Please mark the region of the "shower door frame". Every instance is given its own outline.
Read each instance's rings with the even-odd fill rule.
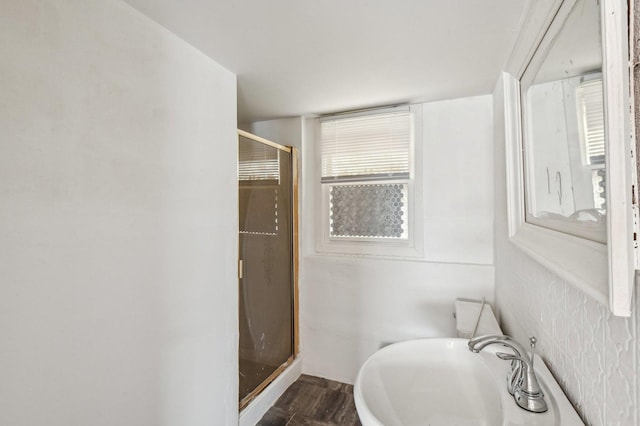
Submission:
[[[292,276],[292,308],[293,354],[281,365],[252,391],[239,402],[239,412],[245,408],[271,383],[290,366],[298,356],[299,352],[299,323],[298,286],[299,264],[298,203],[298,166],[297,162],[298,154],[296,147],[282,145],[272,141],[255,135],[243,130],[237,129],[238,139],[238,144],[240,141],[240,136],[247,138],[259,143],[267,145],[288,153],[291,155],[292,191],[291,195],[292,205],[291,218],[292,216]],[[238,257],[238,289],[240,289],[240,283],[242,267],[240,259]]]

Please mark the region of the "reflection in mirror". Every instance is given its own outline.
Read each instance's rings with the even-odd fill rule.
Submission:
[[[602,75],[602,53],[600,23],[600,8],[598,0],[577,0],[552,43],[540,44],[521,80],[525,160],[526,222],[606,244],[606,202],[604,114]]]

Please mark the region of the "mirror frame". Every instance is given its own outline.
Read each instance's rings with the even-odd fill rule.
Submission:
[[[605,114],[607,194],[607,245],[525,222],[525,198],[523,134],[520,81],[529,63],[539,59],[534,56],[538,50],[545,52],[563,26],[577,0],[549,0],[539,2],[527,11],[527,25],[522,29],[502,81],[504,91],[508,220],[510,241],[531,257],[589,296],[608,307],[615,316],[631,316],[635,272],[638,260],[636,235],[638,213],[635,191],[636,168],[631,109],[627,11],[626,0],[600,0]]]

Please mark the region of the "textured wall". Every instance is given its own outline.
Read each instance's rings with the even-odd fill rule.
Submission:
[[[585,422],[591,425],[640,425],[638,409],[639,404],[637,370],[637,358],[640,353],[640,343],[637,338],[638,316],[639,305],[635,307],[633,317],[627,319],[611,316],[607,309],[585,295],[528,257],[508,241],[505,168],[503,92],[500,81],[494,94],[495,140],[494,158],[495,170],[495,253],[497,309],[505,332],[515,336],[522,344],[526,343],[529,335],[535,335],[538,339],[541,354]]]

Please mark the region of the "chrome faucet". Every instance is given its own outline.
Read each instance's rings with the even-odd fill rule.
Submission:
[[[499,352],[495,354],[501,359],[511,361],[511,369],[507,377],[507,389],[521,408],[532,412],[539,413],[547,411],[547,405],[535,374],[533,366],[533,361],[536,341],[535,337],[530,337],[531,353],[531,357],[527,354],[525,349],[518,343],[510,337],[505,335],[486,335],[471,339],[468,343],[469,350],[477,354],[487,346],[494,344],[500,344],[509,348],[513,351],[513,354]]]

